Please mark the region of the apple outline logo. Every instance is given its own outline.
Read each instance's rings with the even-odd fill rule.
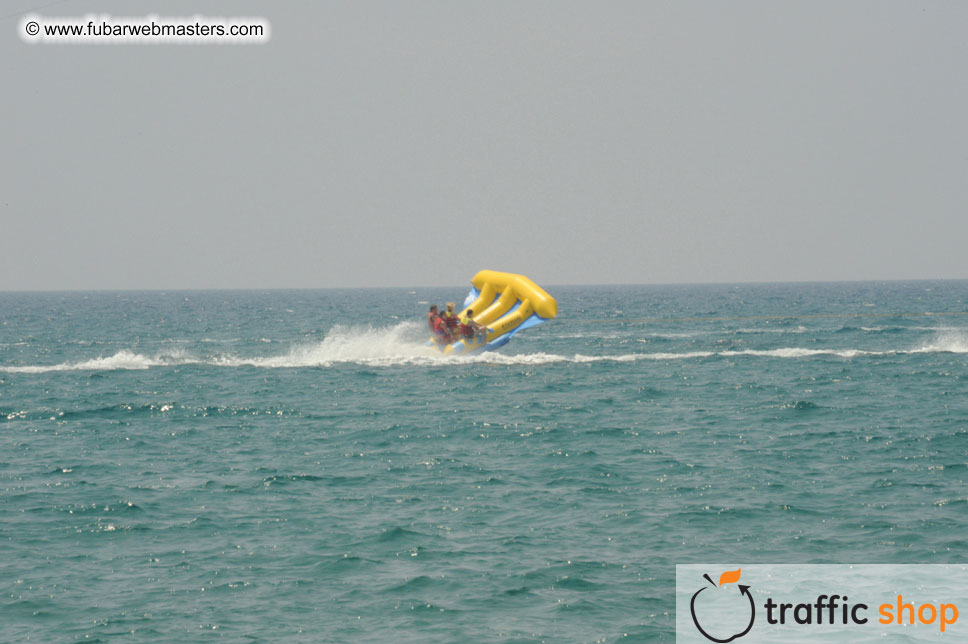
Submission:
[[[755,621],[755,603],[750,592],[750,586],[739,584],[738,587],[740,593],[746,595],[750,604],[750,620],[745,630],[726,639],[720,639],[713,636],[706,632],[700,624],[695,611],[695,604],[697,597],[709,587],[703,586],[693,594],[690,603],[690,610],[693,622],[697,629],[706,639],[719,644],[725,644],[748,634],[752,628]],[[706,573],[702,575],[714,588],[718,587]],[[720,585],[724,583],[723,578],[729,573],[722,573]],[[734,581],[739,579],[740,569],[737,569],[736,576]],[[725,583],[731,583],[728,579]]]

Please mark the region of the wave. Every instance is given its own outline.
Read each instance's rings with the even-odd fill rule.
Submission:
[[[357,364],[369,366],[432,366],[483,363],[502,365],[534,365],[562,363],[630,362],[642,360],[663,361],[707,358],[748,356],[782,358],[803,358],[826,355],[844,358],[852,358],[868,355],[886,355],[906,352],[882,352],[858,350],[809,349],[795,347],[766,350],[741,350],[635,353],[603,355],[541,353],[509,354],[490,352],[466,356],[443,356],[430,346],[410,346],[410,352],[398,346],[384,352],[371,345],[352,349],[345,346],[332,348],[324,341],[318,345],[296,348],[283,356],[246,358],[223,356],[206,359],[188,359],[181,361],[154,358],[122,351],[110,357],[74,363],[0,367],[0,371],[15,373],[41,373],[63,371],[83,371],[136,370],[159,366],[174,366],[194,364],[223,367],[296,368],[331,367],[340,364]],[[915,353],[927,352],[931,349],[917,349]]]
[[[388,328],[365,328],[334,326],[319,343],[292,347],[287,354],[279,356],[248,358],[232,356],[223,356],[213,359],[211,363],[221,366],[247,366],[272,368],[325,367],[340,363],[357,363],[375,366],[385,366],[407,364],[428,364],[450,362],[433,347],[427,344],[427,335],[422,333],[423,325],[413,322],[404,322]]]
[[[939,352],[948,353],[968,353],[968,331],[961,329],[943,329],[936,332],[935,336],[920,347],[911,351],[911,353],[935,353]]]
[[[180,352],[161,354],[151,357],[125,350],[121,350],[109,357],[100,357],[86,361],[48,365],[7,366],[0,367],[0,371],[12,373],[43,373],[55,371],[73,371],[142,370],[157,366],[174,366],[199,362]]]
[[[370,366],[429,366],[483,363],[503,365],[537,365],[541,364],[688,360],[717,357],[730,358],[746,356],[785,359],[797,359],[826,356],[850,359],[857,357],[933,353],[968,353],[968,330],[958,329],[942,331],[916,348],[878,351],[853,348],[835,349],[791,347],[733,350],[697,350],[681,352],[630,353],[606,355],[566,354],[541,352],[518,354],[490,352],[466,356],[444,356],[427,343],[422,324],[404,322],[391,327],[381,328],[333,327],[320,342],[293,346],[286,354],[263,357],[245,357],[227,354],[199,358],[182,351],[160,353],[152,356],[121,350],[111,356],[50,365],[0,366],[0,372],[17,373],[41,373],[67,371],[141,370],[157,367],[188,365],[201,365],[222,367],[291,368],[329,367],[341,364],[358,364]]]
[[[801,334],[808,331],[807,326],[799,325],[795,327],[783,328],[737,328],[732,332],[736,334],[761,334],[765,333],[784,334]]]
[[[421,334],[422,325],[412,322],[405,322],[392,327],[379,329],[369,328],[363,329],[339,326],[334,326],[321,342],[293,347],[284,355],[264,357],[241,357],[230,354],[215,355],[205,358],[198,358],[184,352],[168,352],[151,356],[124,349],[111,356],[76,362],[67,362],[51,365],[0,366],[0,371],[11,373],[41,373],[63,371],[141,370],[159,366],[202,365],[234,367],[248,366],[274,368],[323,367],[339,363],[357,363],[378,366],[384,365],[448,363],[452,361],[427,344],[426,337]]]

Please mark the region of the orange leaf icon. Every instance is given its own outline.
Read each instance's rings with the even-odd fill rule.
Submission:
[[[738,569],[734,571],[725,571],[720,575],[719,584],[721,586],[725,583],[734,583],[740,580],[741,573],[741,569]]]

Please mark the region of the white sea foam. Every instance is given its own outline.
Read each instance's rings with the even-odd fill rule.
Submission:
[[[225,366],[247,366],[275,368],[322,367],[340,363],[355,363],[382,366],[406,364],[428,364],[446,361],[445,357],[427,343],[427,335],[421,332],[422,325],[412,322],[404,322],[388,328],[364,328],[336,326],[331,329],[321,342],[295,346],[285,355],[266,357],[254,357],[221,356],[212,360],[213,364]]]
[[[852,358],[867,355],[884,355],[888,352],[870,351],[855,349],[811,349],[796,347],[789,347],[766,350],[721,351],[717,355],[728,356],[740,356],[745,355],[754,356],[784,358],[800,358],[827,355],[846,358]]]
[[[666,339],[681,339],[697,337],[703,335],[708,335],[712,332],[706,331],[695,331],[691,332],[658,332],[648,333],[647,336],[650,337]]]
[[[110,370],[141,370],[156,366],[166,366],[199,362],[182,352],[161,354],[151,357],[125,350],[121,350],[111,356],[105,357],[100,357],[84,361],[51,365],[6,366],[0,367],[0,371],[13,373],[42,373],[56,371],[72,371],[91,370],[95,371]]]
[[[933,353],[937,352],[954,353],[968,353],[968,330],[951,328],[947,329],[938,330],[934,337],[929,340],[920,347],[912,351],[912,353]]]
[[[809,329],[801,324],[796,327],[780,328],[739,328],[735,329],[734,333],[739,334],[761,334],[765,333],[782,334],[800,334],[804,333]]]

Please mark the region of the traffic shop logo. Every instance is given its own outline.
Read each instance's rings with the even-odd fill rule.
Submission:
[[[725,571],[720,576],[718,586],[706,573],[702,576],[708,583],[694,593],[690,601],[690,611],[694,625],[707,640],[722,644],[727,643],[742,637],[749,633],[755,622],[755,603],[748,585],[737,584],[741,576],[741,568],[733,571]],[[724,619],[722,615],[728,615],[728,619]]]

